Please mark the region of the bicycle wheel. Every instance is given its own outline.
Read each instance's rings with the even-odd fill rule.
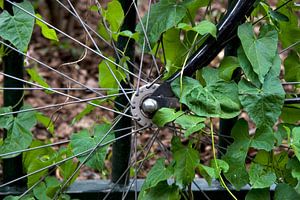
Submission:
[[[122,199],[128,198],[129,190],[135,190],[133,196],[137,200],[137,179],[144,176],[149,170],[146,166],[152,166],[155,159],[162,156],[166,159],[157,161],[160,167],[165,168],[163,162],[167,162],[168,166],[177,165],[171,162],[175,148],[182,145],[178,138],[186,142],[188,138],[197,142],[188,145],[187,152],[200,161],[191,145],[201,150],[200,143],[214,146],[213,123],[205,122],[203,116],[190,116],[195,110],[183,112],[174,110],[179,109],[179,102],[170,89],[172,82],[181,75],[193,76],[196,71],[196,65],[203,67],[208,64],[231,39],[238,26],[244,19],[254,1],[237,1],[238,3],[247,2],[244,6],[245,10],[240,10],[238,17],[233,14],[240,7],[230,9],[231,11],[219,26],[219,35],[228,31],[222,40],[214,38],[217,28],[211,23],[204,21],[209,30],[203,33],[187,23],[187,19],[195,17],[197,7],[206,6],[211,7],[211,3],[201,4],[197,1],[193,2],[162,1],[151,6],[151,1],[147,2],[148,12],[142,12],[135,1],[123,5],[124,12],[120,3],[114,0],[107,3],[90,2],[83,6],[82,2],[60,1],[45,1],[44,4],[52,8],[52,23],[48,23],[39,16],[34,14],[29,2],[17,3],[10,0],[4,0],[5,4],[14,6],[9,12],[16,14],[16,19],[6,16],[7,22],[19,25],[18,20],[26,19],[31,20],[36,19],[45,35],[51,38],[52,42],[46,42],[34,37],[28,51],[24,53],[24,45],[3,34],[1,44],[17,55],[23,55],[29,64],[25,67],[31,81],[27,81],[19,75],[10,75],[14,72],[0,72],[9,82],[18,82],[18,86],[4,85],[3,91],[29,90],[25,97],[32,102],[31,93],[38,93],[43,100],[42,105],[33,102],[34,108],[21,107],[22,94],[18,97],[12,93],[3,94],[15,98],[10,108],[3,108],[1,115],[5,121],[1,127],[7,130],[0,157],[7,159],[22,154],[22,159],[17,157],[13,164],[4,165],[4,172],[17,163],[22,163],[26,174],[14,174],[14,178],[5,178],[1,188],[25,179],[28,189],[20,196],[23,198],[52,199],[67,198],[63,192],[76,178],[82,167],[86,166],[101,172],[103,178],[108,178],[109,165],[103,158],[112,156],[109,144],[114,143],[113,149],[120,149],[113,155],[112,178],[113,184],[104,199],[112,198],[115,189],[121,186],[121,195],[113,198]],[[165,188],[176,198],[184,197],[191,198],[192,194],[179,191],[179,187],[192,186],[182,181],[176,185],[160,183],[158,178],[153,186]],[[139,23],[136,29],[139,34],[139,39],[132,28],[121,29],[125,16],[131,15],[132,11],[136,12]],[[49,132],[37,133],[33,136],[28,130],[36,124],[36,119],[47,128]],[[135,61],[128,51],[134,39],[139,45],[139,61]],[[191,125],[197,129],[184,132],[182,129],[186,129],[178,119],[183,116],[194,120]],[[51,135],[54,124],[60,124],[59,131],[75,131],[63,141],[58,141],[58,137],[66,137],[57,130],[57,134]],[[168,115],[172,118],[158,117],[153,113],[162,107],[167,107],[161,115]],[[82,112],[74,114],[75,109],[81,103],[87,103]],[[58,16],[73,20],[60,22],[55,13],[58,9],[63,11]],[[80,124],[86,115],[91,112],[95,115],[84,124]],[[166,180],[173,177],[166,168],[161,180]],[[235,16],[230,20],[233,26],[222,28],[229,16]],[[102,20],[97,30],[88,20],[95,21]],[[173,24],[165,23],[162,28],[158,25],[165,20],[170,20]],[[55,29],[59,37],[55,38],[53,31],[49,31],[46,27]],[[193,180],[196,172],[191,172],[186,176]],[[186,66],[182,73],[177,73],[179,66]],[[43,110],[56,108],[46,116]],[[215,17],[211,9],[205,10],[211,17]],[[85,76],[85,81],[79,77],[83,74],[91,74],[91,77]],[[152,191],[148,190],[141,198],[146,198]],[[66,123],[62,120],[66,115],[71,115]],[[21,140],[15,146],[11,146],[13,140]],[[232,138],[219,133],[218,138]],[[212,134],[205,135],[207,125]],[[72,31],[75,26],[80,27],[81,31]],[[13,58],[4,56],[4,63]],[[166,16],[157,14],[165,9]],[[51,77],[61,76],[52,83]],[[169,50],[175,47],[178,52],[173,53]],[[87,70],[84,65],[95,65]],[[43,54],[47,56],[47,60],[41,60]],[[41,77],[45,72],[43,68],[49,70],[45,76]],[[190,134],[201,131],[200,136]],[[178,43],[172,44],[175,35]],[[174,138],[170,147],[172,135],[179,136]],[[57,61],[57,56],[66,58]],[[223,149],[223,145],[212,149]],[[5,70],[14,64],[4,66]],[[56,48],[62,49],[58,55]],[[42,138],[41,142],[32,138]],[[102,53],[105,47],[108,53]],[[63,111],[70,105],[69,111]],[[34,63],[38,65],[39,74]],[[65,28],[63,31],[55,27]],[[215,152],[207,157],[215,156]],[[204,175],[202,167],[200,175]],[[164,193],[156,193],[163,197]],[[42,44],[49,45],[46,49]],[[122,40],[123,44],[115,42]],[[78,56],[74,60],[71,56]],[[150,174],[154,173],[151,169]]]

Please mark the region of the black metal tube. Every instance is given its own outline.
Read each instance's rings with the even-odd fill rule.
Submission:
[[[131,135],[122,139],[118,140],[113,144],[112,167],[112,182],[117,183],[121,186],[123,185],[127,185],[129,181],[129,172],[123,175],[127,168],[129,163],[131,148]],[[130,5],[132,1],[124,0],[119,0],[126,15],[121,30],[129,30],[134,32],[135,28],[136,18],[136,13],[134,7]],[[123,117],[115,127],[117,129],[128,127],[132,125],[132,120],[127,117]],[[134,41],[130,40],[129,44],[127,47],[125,54],[127,56],[132,60],[134,59]],[[124,51],[128,38],[119,36],[117,46],[120,50]],[[116,98],[116,102],[119,102],[121,104],[127,104],[128,102],[124,95]],[[115,133],[115,137],[119,137],[123,135],[128,133],[128,129],[124,131],[120,131]],[[129,83],[121,82],[122,87],[126,88],[130,88]],[[117,109],[123,109],[117,106],[119,105],[115,105]],[[128,70],[133,71],[132,67]],[[131,76],[130,81],[133,81]]]
[[[22,55],[15,51],[8,49],[8,54],[3,57],[3,61],[4,73],[18,78],[23,79],[23,63],[24,59]],[[3,181],[6,182],[13,180],[23,175],[22,159],[22,155],[16,157],[8,159],[3,159]],[[14,111],[18,111],[23,104],[23,90],[4,90],[4,106],[12,106]],[[4,88],[17,87],[22,88],[24,83],[8,77],[4,77]],[[4,1],[4,9],[8,11],[13,16],[12,6],[11,4]],[[15,183],[13,186],[24,187],[26,186],[26,179]],[[4,131],[4,138],[7,138],[7,133],[8,132]],[[17,3],[22,2],[21,0],[12,0]]]

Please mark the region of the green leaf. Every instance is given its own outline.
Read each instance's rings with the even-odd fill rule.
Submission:
[[[41,32],[44,37],[50,40],[57,41],[57,42],[59,41],[55,30],[51,28],[49,28],[46,24],[41,21],[37,19],[36,20],[36,25],[37,25],[41,28]],[[42,17],[39,13],[35,14],[36,17],[40,19],[42,19]]]
[[[46,185],[44,182],[42,182],[40,183],[35,187],[34,186],[33,192],[34,196],[39,200],[50,200],[52,199],[47,196],[45,191],[47,190]]]
[[[148,189],[150,190],[146,192],[146,193],[142,195],[142,193],[139,194],[139,200],[180,200],[181,198],[181,197],[179,193],[180,192],[178,187],[175,185],[168,185],[168,184],[165,180],[164,182],[160,182],[156,187]]]
[[[142,44],[144,40],[144,32],[142,27],[146,30],[147,36],[152,47],[153,47],[154,42],[155,44],[159,39],[161,34],[171,28],[176,26],[184,17],[186,14],[186,8],[182,3],[175,0],[162,0],[157,3],[153,4],[152,5],[150,9],[150,13],[147,12],[142,19],[142,24],[141,22],[137,25],[136,30],[140,35],[139,37],[140,39],[140,44]]]
[[[265,75],[267,74],[273,63],[273,60],[277,52],[278,35],[276,31],[272,26],[268,25],[261,27],[260,33],[258,37],[256,37],[253,31],[252,25],[248,23],[239,26],[238,31],[238,35],[241,41],[244,51],[252,66],[254,71],[258,76],[261,83],[263,83]]]
[[[124,18],[124,12],[121,5],[118,0],[113,0],[107,4],[107,10],[104,11],[104,17],[108,22],[110,24],[110,28],[112,32],[118,32],[123,22]]]
[[[0,0],[0,8],[3,9],[4,9],[4,0]]]
[[[13,122],[14,118],[12,114],[6,114],[4,113],[8,113],[12,112],[12,108],[10,107],[3,107],[1,108],[0,109],[0,114],[4,114],[6,115],[1,115],[0,118],[0,128],[9,129],[9,126],[10,128]]]
[[[275,189],[274,200],[292,200],[299,199],[300,197],[300,195],[296,192],[294,188],[287,184],[283,183],[279,183],[276,187]]]
[[[296,82],[300,81],[300,59],[296,51],[291,51],[286,59],[285,59],[284,63],[284,67],[285,71],[284,76],[285,81],[290,82]]]
[[[276,176],[274,172],[269,168],[259,164],[252,162],[250,167],[249,174],[250,184],[251,184],[253,188],[263,188],[270,187],[276,180]]]
[[[44,147],[46,148],[41,148],[34,151],[23,152],[23,158],[22,156],[23,162],[23,166],[26,172],[29,173],[33,172],[49,165],[53,163],[53,159],[55,158],[55,154],[54,150],[50,147]],[[28,188],[35,184],[39,179],[48,173],[48,170],[44,170],[40,172],[28,177],[27,184]],[[46,144],[42,142],[37,140],[34,140],[30,146],[30,148],[41,146]]]
[[[247,194],[245,198],[245,200],[269,200],[271,199],[270,194],[269,188],[265,188],[267,189],[251,189]]]
[[[289,18],[285,15],[281,13],[278,11],[276,11],[270,10],[269,13],[272,18],[278,21],[282,21],[287,22],[289,21]]]
[[[284,102],[285,94],[279,79],[275,77],[268,75],[265,80],[263,84],[261,89],[255,87],[249,82],[244,79],[240,81],[238,85],[239,89],[239,98],[245,110],[246,110],[250,117],[255,123],[257,127],[269,126],[272,127],[280,115],[282,107]]]
[[[5,9],[0,15],[0,37],[11,42],[16,48],[23,52],[27,51],[28,45],[30,41],[33,30],[34,22],[34,18],[35,17],[31,16],[15,6],[13,6],[13,10],[14,16],[11,16]],[[30,2],[26,0],[21,3],[15,3],[30,13],[34,15],[34,9]]]
[[[187,129],[193,127],[191,126],[195,126],[201,122],[204,122],[206,118],[198,117],[199,116],[188,115],[184,114],[177,118],[174,122],[175,123],[179,124],[182,128]]]
[[[75,117],[72,121],[72,125],[79,121],[84,117],[93,111],[96,107],[96,106],[90,104],[86,104],[86,107],[77,115]],[[97,105],[101,105],[104,102],[106,101],[104,100],[93,100],[90,102]]]
[[[274,146],[275,139],[272,128],[268,126],[264,126],[266,127],[261,127],[257,129],[251,143],[251,147],[253,147],[257,149],[262,149],[268,151],[272,150]]]
[[[291,105],[287,105],[283,106],[281,115],[281,119],[286,123],[288,123],[292,124],[298,122],[300,118],[300,114],[299,110],[300,108],[298,104],[289,104]]]
[[[175,162],[174,169],[174,175],[176,180],[176,184],[177,184],[182,188],[183,188],[190,184],[193,180],[195,176],[195,170],[200,161],[199,158],[199,154],[196,150],[189,146],[183,146],[180,141],[181,140],[177,137],[173,137],[172,142],[172,149],[173,157]]]
[[[224,57],[224,58],[221,62],[219,68],[219,77],[227,81],[230,81],[235,70],[239,67],[239,63],[236,57],[230,56],[226,56],[228,57]]]
[[[205,125],[204,123],[200,123],[196,125],[189,128],[185,131],[184,136],[187,137],[194,133],[199,131],[203,129],[204,127],[205,129]]]
[[[184,113],[184,112],[181,111],[175,112],[175,109],[167,108],[160,108],[155,114],[152,119],[153,123],[157,125],[158,127],[162,127],[166,124],[173,121]]]
[[[172,176],[172,174],[173,174],[171,169],[165,167],[165,159],[161,158],[159,159],[158,159],[153,167],[152,167],[145,180],[142,187],[142,192],[144,192],[149,189],[155,187],[161,182],[166,180]]]
[[[103,125],[99,125],[95,126],[93,132],[91,133],[87,130],[86,129],[72,135],[70,145],[71,143],[72,150],[75,155],[90,149],[94,147],[101,141],[101,145],[102,144],[109,141],[114,138],[114,135],[111,131],[104,139],[105,133],[106,135],[110,128],[110,125],[106,124],[101,124]],[[95,151],[95,152],[88,160],[85,164],[90,167],[97,170],[101,171],[103,169],[104,165],[104,161],[106,154],[108,146],[109,145],[102,147]],[[86,155],[82,156],[78,156],[79,161],[81,162],[86,159]]]
[[[242,119],[241,119],[237,121],[232,130],[231,135],[233,137],[234,141],[227,149],[227,153],[223,156],[223,160],[227,162],[229,166],[229,171],[224,174],[225,176],[235,188],[240,189],[245,185],[248,183],[249,179],[248,174],[246,170],[245,161],[251,142],[251,139],[248,132],[249,132],[248,125],[246,121]]]
[[[50,88],[50,87],[45,80],[39,73],[36,68],[27,68],[26,70],[27,72],[30,76],[31,80],[46,88]],[[53,93],[53,92],[46,90],[47,93]]]
[[[210,167],[200,164],[199,164],[198,168],[200,172],[200,173],[205,179],[209,185],[211,185],[212,179],[216,179],[217,177],[216,172],[214,168]]]
[[[138,33],[132,33],[131,31],[127,30],[121,32],[119,32],[118,35],[121,36],[127,37],[136,40],[134,41],[138,41],[138,35],[139,37]]]
[[[98,64],[99,74],[99,86],[103,88],[111,88],[116,90],[112,90],[108,91],[108,94],[112,94],[117,92],[119,87],[118,82],[122,81],[120,80],[125,80],[126,76],[123,70],[122,69],[118,69],[115,65],[108,61],[104,60],[100,62],[99,66]],[[110,60],[114,61],[116,60],[112,57],[109,57]],[[114,76],[115,74],[115,78]]]
[[[216,38],[217,29],[215,24],[211,23],[211,22],[206,20],[202,20],[201,22],[191,29],[201,35],[209,34]]]
[[[299,161],[300,161],[300,127],[296,127],[292,129],[292,139],[291,146],[294,151],[295,154]]]
[[[29,195],[26,195],[21,198],[18,196],[13,196],[9,195],[11,196],[7,196],[3,199],[6,200],[35,200],[34,196],[33,198],[31,194],[27,194]]]
[[[0,154],[2,154],[16,151],[26,149],[31,144],[32,140],[32,134],[30,130],[36,123],[35,112],[31,111],[32,112],[27,112],[19,113],[17,117],[15,117],[13,121],[10,122],[8,127],[7,128],[7,136],[0,147]],[[4,157],[7,158],[14,157],[20,154],[14,154],[12,155]],[[25,106],[20,109],[26,109],[29,107]]]
[[[52,120],[50,120],[52,119],[46,116],[42,113],[38,112],[36,112],[35,116],[38,122],[42,124],[51,134],[54,134],[54,124]]]

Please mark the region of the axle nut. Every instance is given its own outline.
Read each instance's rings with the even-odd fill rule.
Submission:
[[[142,110],[146,113],[151,113],[155,112],[158,108],[158,106],[157,101],[151,98],[147,98],[144,102],[143,100],[142,106]]]

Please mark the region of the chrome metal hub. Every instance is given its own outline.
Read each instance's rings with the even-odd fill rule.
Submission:
[[[159,86],[159,84],[154,84],[152,85],[145,85],[139,88],[138,92],[137,90],[132,96],[131,101],[132,108],[131,106],[131,112],[134,117],[136,120],[137,124],[143,127],[146,126],[153,126],[154,124],[152,123],[151,114],[155,112],[158,108],[158,105],[155,99],[148,98]]]

